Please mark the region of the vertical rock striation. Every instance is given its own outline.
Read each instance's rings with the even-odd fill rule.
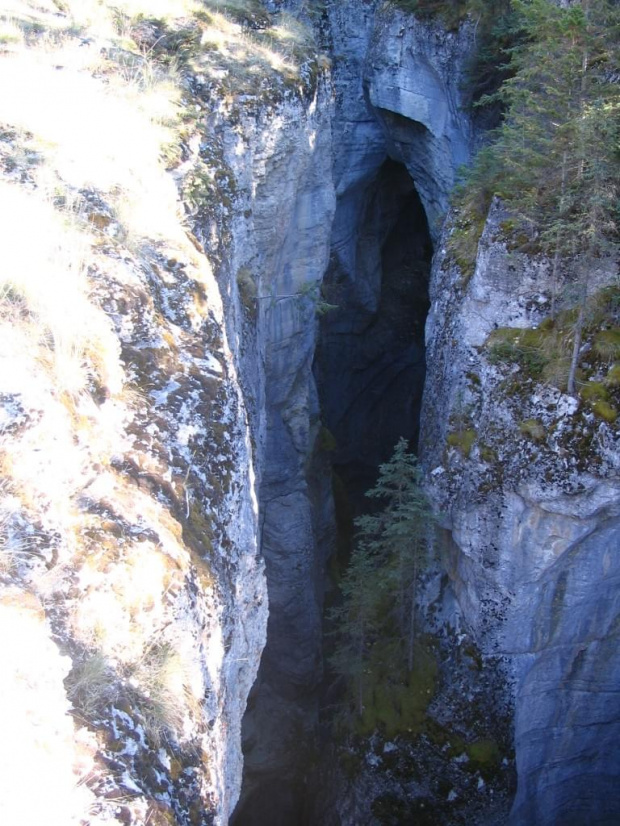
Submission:
[[[421,448],[433,495],[457,544],[449,562],[450,579],[467,628],[472,629],[487,655],[506,669],[508,694],[516,702],[515,743],[519,785],[511,822],[518,824],[613,822],[620,808],[617,790],[618,762],[611,746],[620,718],[617,694],[611,687],[619,666],[617,572],[611,549],[617,545],[620,498],[617,425],[598,417],[584,400],[572,398],[557,389],[559,364],[552,360],[544,364],[549,380],[541,380],[539,363],[507,359],[492,344],[514,331],[536,331],[532,353],[539,352],[554,288],[547,263],[509,250],[501,237],[502,210],[494,204],[480,242],[474,274],[467,282],[442,247],[435,259],[431,284],[431,311],[427,327],[428,375],[424,400]],[[603,296],[615,273],[611,264],[591,273],[591,294]]]
[[[338,200],[332,233],[330,265],[325,277],[325,297],[334,308],[323,317],[316,370],[321,390],[324,421],[338,444],[334,459],[344,479],[362,492],[371,484],[379,462],[385,461],[398,438],[405,435],[415,446],[424,374],[423,328],[428,304],[427,292],[429,260],[458,166],[470,156],[471,126],[462,110],[460,86],[471,42],[468,33],[448,34],[437,25],[421,23],[394,7],[343,2],[328,8],[336,104],[334,120],[334,181]]]
[[[330,86],[323,78],[308,99],[293,98],[270,112],[261,111],[255,121],[243,118],[248,153],[229,153],[230,166],[241,185],[241,211],[247,216],[237,229],[233,270],[247,272],[255,288],[247,307],[241,349],[246,388],[256,402],[253,412],[260,472],[261,546],[266,563],[270,609],[267,645],[251,709],[246,721],[246,765],[249,775],[287,774],[296,764],[296,735],[312,722],[312,692],[321,677],[321,620],[323,564],[330,543],[317,544],[332,520],[319,483],[312,485],[310,469],[319,420],[318,404],[311,368],[315,345],[315,311],[328,254],[329,230],[335,204],[331,176]]]
[[[332,60],[321,58],[307,32],[285,58],[256,43],[264,78],[246,56],[247,30],[272,25],[268,12],[254,7],[239,25],[221,20],[235,49],[203,51],[201,69],[182,72],[184,119],[173,150],[155,133],[132,155],[124,138],[110,153],[109,179],[97,184],[92,157],[62,166],[77,145],[56,147],[40,124],[15,104],[26,100],[43,113],[42,88],[68,113],[74,110],[73,88],[95,102],[93,124],[110,139],[128,122],[146,130],[166,119],[158,112],[133,123],[135,105],[114,34],[76,41],[74,27],[45,67],[6,51],[1,68],[16,92],[2,116],[0,202],[13,229],[2,242],[12,273],[44,272],[55,290],[7,279],[0,298],[0,530],[0,613],[5,711],[3,775],[13,781],[23,741],[36,768],[65,793],[50,803],[49,822],[91,822],[225,824],[232,814],[241,786],[241,720],[268,630],[268,641],[244,726],[247,781],[240,817],[248,823],[299,821],[302,803],[297,788],[307,736],[316,724],[316,691],[322,675],[321,626],[325,563],[333,542],[333,507],[319,431],[322,417],[337,436],[340,463],[378,464],[403,432],[415,442],[425,364],[424,326],[431,248],[437,249],[431,278],[421,452],[433,498],[455,540],[446,556],[450,585],[444,617],[467,628],[506,678],[506,697],[515,704],[519,786],[512,816],[514,825],[618,821],[618,548],[620,509],[618,428],[585,402],[564,395],[554,377],[526,376],[528,365],[495,357],[492,333],[539,328],[549,311],[552,289],[547,264],[506,249],[499,204],[490,212],[470,282],[449,259],[440,226],[458,167],[469,159],[473,136],[460,91],[474,36],[467,23],[455,34],[377,1],[343,0],[327,5],[320,23]],[[203,15],[167,31],[163,22],[139,20],[131,35],[160,71],[204,46],[212,19]],[[2,797],[0,810],[8,820],[41,821],[35,802]],[[324,399],[321,414],[313,372],[320,311],[335,303],[323,322],[316,370]],[[127,107],[115,110],[103,78],[116,77]],[[369,808],[367,799],[342,802],[343,823]],[[604,266],[590,276],[594,293],[613,281],[613,270]],[[45,662],[45,679],[23,658],[26,646]],[[273,0],[263,5],[273,13],[305,4]],[[160,213],[145,220],[147,201],[156,201]],[[94,75],[84,56],[106,63]],[[125,189],[133,209],[122,213]],[[32,222],[41,235],[31,244]]]

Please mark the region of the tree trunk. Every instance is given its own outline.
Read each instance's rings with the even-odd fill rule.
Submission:
[[[551,318],[555,320],[557,309],[558,277],[560,254],[560,230],[557,228],[552,270],[552,289],[551,312]],[[567,150],[565,149],[563,153],[561,172],[561,188],[559,204],[559,218],[562,219],[564,213],[565,205],[566,174],[567,160]]]
[[[364,697],[363,690],[364,662],[364,645],[365,639],[363,625],[360,633],[358,654],[359,658],[358,680],[357,705],[358,716],[361,718],[363,714],[364,706],[363,701]]]
[[[581,294],[578,317],[574,329],[574,337],[572,354],[567,383],[567,393],[575,398],[576,394],[575,380],[579,357],[579,353],[581,346],[583,328],[585,313],[585,307],[587,295],[587,288],[584,280],[581,290]]]

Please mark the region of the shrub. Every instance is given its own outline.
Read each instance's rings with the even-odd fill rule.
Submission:
[[[594,339],[594,350],[603,358],[611,360],[616,360],[620,359],[620,328],[615,328],[601,331],[595,334]]]
[[[610,368],[606,377],[604,381],[605,385],[611,388],[616,388],[620,387],[620,363],[616,363]]]
[[[159,745],[164,737],[170,737],[175,739],[180,735],[187,710],[186,699],[186,671],[182,658],[169,643],[153,644],[145,653],[143,657],[131,670],[129,680],[134,701],[143,718],[146,731],[149,738],[155,745]]]
[[[116,677],[109,665],[107,658],[97,652],[86,653],[83,659],[75,664],[65,681],[68,696],[77,711],[87,720],[91,720],[101,713],[106,706],[117,698],[118,694]]]
[[[582,399],[589,401],[608,400],[608,391],[602,383],[593,381],[589,381],[580,388],[579,393]]]

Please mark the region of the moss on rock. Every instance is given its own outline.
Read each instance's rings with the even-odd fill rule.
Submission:
[[[603,400],[599,400],[593,404],[592,409],[596,416],[611,424],[615,422],[618,416],[618,411],[614,406]]]
[[[541,422],[535,419],[528,419],[523,421],[519,425],[519,429],[522,434],[529,437],[535,441],[539,442],[545,439],[545,429]]]
[[[474,443],[475,443],[477,436],[476,430],[472,428],[464,430],[458,431],[448,434],[447,439],[447,444],[451,447],[457,448],[465,458],[469,458]]]
[[[421,733],[425,726],[427,708],[434,694],[438,670],[437,661],[427,645],[420,641],[415,644],[414,663],[413,670],[408,674],[403,662],[398,668],[399,645],[389,642],[375,644],[367,675],[368,679],[364,711],[356,726],[358,734],[368,735],[379,728],[388,738],[401,734],[415,736]]]

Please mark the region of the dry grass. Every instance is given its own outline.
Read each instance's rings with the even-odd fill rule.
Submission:
[[[179,653],[168,643],[155,644],[148,648],[143,657],[134,665],[129,682],[134,688],[136,696],[136,704],[142,714],[147,735],[155,745],[159,745],[163,738],[171,737],[178,739],[183,729],[183,723],[188,711],[187,699],[188,695],[187,686],[188,678],[185,664]]]
[[[87,654],[84,659],[75,666],[65,680],[67,695],[78,712],[87,720],[93,720],[97,715],[101,714],[107,704],[118,698],[118,688],[114,672],[106,658],[99,651]]]
[[[142,311],[154,313],[143,329],[175,341],[174,322],[164,319],[146,281],[161,277],[173,291],[175,274],[162,267],[160,258],[181,260],[202,299],[189,319],[197,332],[221,301],[207,261],[187,240],[177,185],[187,171],[169,168],[191,163],[186,146],[205,113],[188,93],[188,75],[199,56],[139,39],[144,28],[174,34],[169,43],[185,43],[185,30],[204,32],[221,18],[229,33],[248,49],[242,71],[251,71],[255,44],[241,23],[190,0],[14,0],[0,11],[0,382],[0,476],[7,480],[0,488],[0,586],[18,591],[19,616],[10,633],[19,640],[25,594],[36,594],[42,616],[35,630],[55,667],[53,675],[42,658],[28,666],[51,674],[32,705],[45,710],[53,693],[55,702],[40,750],[49,758],[39,773],[53,778],[48,762],[74,782],[73,724],[104,719],[115,703],[135,711],[134,722],[144,724],[151,745],[194,738],[204,727],[202,704],[211,669],[214,682],[225,652],[220,640],[205,646],[198,608],[183,601],[188,576],[197,576],[181,528],[168,504],[119,468],[128,455],[142,470],[163,473],[156,451],[139,443],[134,434],[146,421],[163,440],[168,422],[149,418],[152,399],[144,385],[128,386],[134,364],[121,358],[121,341],[143,342]],[[0,759],[41,730],[29,725],[30,711],[5,741]],[[71,669],[46,630],[44,613],[53,611],[54,630],[77,655]],[[4,681],[19,686],[22,649],[15,646],[15,673],[5,668]],[[80,803],[80,817],[49,817],[54,823],[86,822],[87,804]],[[21,805],[32,779],[21,771],[23,783],[12,795]],[[214,48],[203,65],[214,66],[226,58]],[[68,735],[57,747],[57,719]],[[178,302],[192,304],[192,295],[181,294]],[[58,780],[54,792],[70,797]]]
[[[100,718],[107,706],[124,701],[137,711],[150,742],[157,747],[165,740],[179,740],[183,735],[184,723],[188,715],[196,716],[200,709],[199,700],[192,694],[190,667],[179,651],[169,642],[151,642],[137,660],[120,665],[96,649],[87,649],[82,657],[78,660],[65,680],[67,694],[73,705],[75,714],[87,721],[93,722]]]

